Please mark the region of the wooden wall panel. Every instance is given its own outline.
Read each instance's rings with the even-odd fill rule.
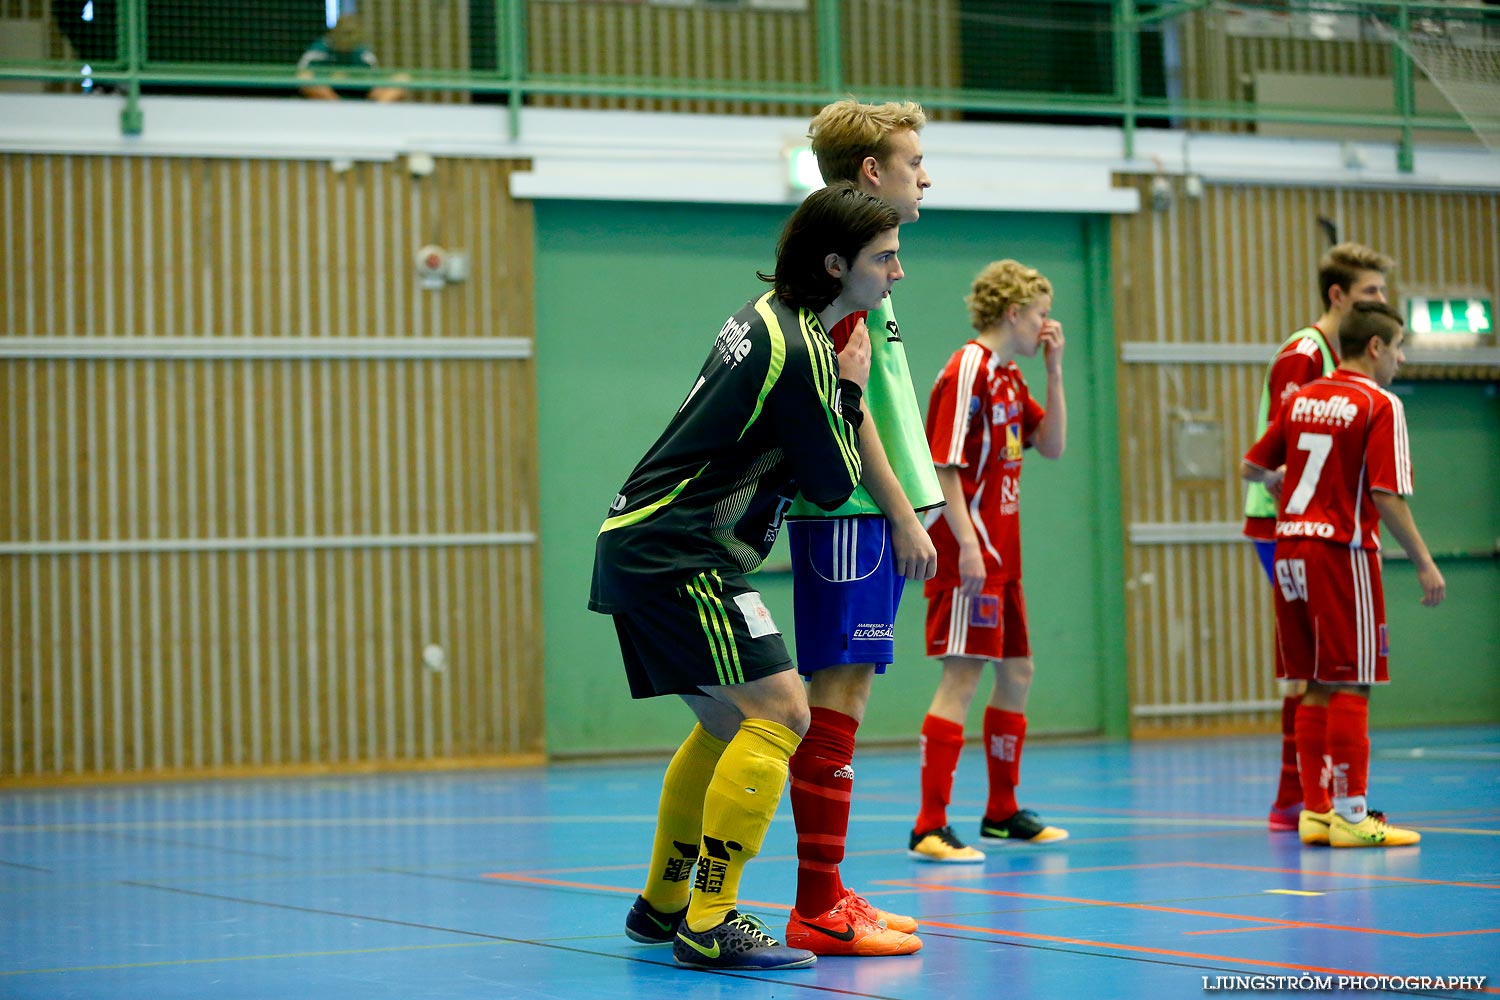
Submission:
[[[1184,540],[1159,544],[1128,542],[1126,563],[1132,710],[1136,732],[1272,726],[1276,716],[1268,707],[1278,697],[1272,678],[1272,595],[1250,545],[1236,538],[1244,494],[1237,470],[1239,457],[1250,443],[1263,370],[1281,339],[1320,314],[1315,266],[1327,243],[1315,220],[1320,213],[1336,221],[1342,235],[1388,252],[1399,261],[1388,282],[1397,298],[1403,286],[1500,288],[1500,196],[1489,194],[1209,185],[1201,198],[1193,199],[1175,182],[1173,206],[1164,212],[1150,210],[1149,178],[1121,178],[1118,183],[1139,188],[1145,210],[1115,217],[1113,225],[1114,295],[1118,339],[1128,345],[1251,345],[1241,363],[1164,362],[1119,364],[1121,479],[1126,536],[1149,525]],[[1170,442],[1173,424],[1184,417],[1222,424],[1223,473],[1208,480],[1175,479]]]
[[[407,70],[412,69],[464,72],[470,68],[469,47],[470,31],[468,3],[461,1],[421,5],[399,0],[360,0],[357,9],[372,48],[383,68]],[[436,103],[465,103],[469,98],[467,91],[437,91],[417,90],[410,93],[409,100]]]
[[[495,582],[531,574],[526,555],[499,546],[100,555],[12,558],[0,578],[0,600],[15,637],[0,668],[7,714],[0,763],[6,778],[192,772],[280,767],[452,762],[534,752],[541,741],[540,677],[512,669],[538,637],[529,624],[495,606]],[[427,667],[422,651],[439,643],[446,657],[439,671]]]
[[[325,163],[8,155],[0,158],[0,470],[0,781],[64,775],[408,763],[534,755],[542,750],[530,206],[508,198],[509,163],[446,159],[422,181],[394,164],[363,164],[336,174]],[[426,241],[470,251],[471,279],[436,291],[420,289],[412,260]],[[243,345],[252,358],[175,357],[172,351],[217,343]],[[424,661],[428,645],[443,649],[441,661]]]
[[[639,4],[536,2],[528,4],[528,68],[535,77],[600,77],[624,80],[655,79],[670,83],[721,86],[731,90],[770,84],[806,88],[818,85],[817,3],[834,0],[812,0],[806,12],[677,8]],[[958,0],[897,4],[894,10],[888,0],[846,0],[842,10],[845,86],[865,99],[898,99],[906,89],[958,89],[960,80]],[[655,100],[577,95],[540,96],[531,101],[540,106],[679,111],[703,113],[810,116],[819,105],[788,102],[763,103],[734,100]],[[933,117],[951,117],[950,112],[934,112]]]
[[[1183,96],[1188,100],[1221,102],[1250,106],[1254,104],[1253,82],[1255,73],[1271,71],[1326,74],[1337,77],[1392,77],[1391,45],[1383,42],[1294,38],[1240,37],[1226,31],[1226,10],[1213,5],[1185,14],[1173,24],[1181,50]],[[1253,122],[1199,122],[1199,127],[1215,131],[1240,132],[1254,131]]]
[[[891,4],[888,0],[849,0],[843,6],[844,70],[850,87],[871,89],[881,97],[869,96],[864,99],[899,99],[906,91],[931,89],[955,91],[963,87],[963,70],[960,37],[964,29],[958,0],[935,0],[931,2]],[[958,117],[949,111],[936,117]]]

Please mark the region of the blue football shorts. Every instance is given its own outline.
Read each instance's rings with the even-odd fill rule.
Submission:
[[[797,669],[805,676],[833,665],[872,663],[880,674],[894,659],[894,625],[906,579],[896,574],[888,523],[883,516],[861,515],[847,517],[798,519],[788,522],[788,539],[792,557]]]

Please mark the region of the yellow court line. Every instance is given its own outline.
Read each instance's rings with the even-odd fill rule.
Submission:
[[[0,976],[14,976],[76,972],[101,971],[245,961],[274,960],[412,951],[503,945],[519,943],[500,940],[421,945],[393,946],[389,947],[243,956],[229,956],[104,965],[14,970],[0,970]]]
[[[1284,889],[1270,889],[1264,891],[1269,894],[1279,894],[1308,897],[1317,897],[1325,894],[1321,892]]]

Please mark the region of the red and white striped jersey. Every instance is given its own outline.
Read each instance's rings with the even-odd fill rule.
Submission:
[[[1317,539],[1354,548],[1379,550],[1379,513],[1373,502],[1373,490],[1406,496],[1414,492],[1404,409],[1399,399],[1363,375],[1339,368],[1331,375],[1306,384],[1285,402],[1275,421],[1244,457],[1248,463],[1267,470],[1286,464],[1277,518],[1277,539]]]
[[[1023,451],[1046,412],[1032,397],[1018,367],[1012,362],[1001,364],[993,351],[976,341],[969,341],[952,356],[936,380],[930,396],[926,427],[934,465],[957,467],[968,514],[977,531],[984,552],[988,579],[999,581],[1019,579],[1022,573],[1019,522],[1019,484]],[[928,513],[928,529],[938,553],[938,570],[925,589],[928,595],[959,586],[958,544],[940,510]]]
[[[1338,363],[1338,338],[1331,338],[1314,323],[1290,337],[1281,347],[1267,371],[1263,384],[1263,405],[1267,412],[1257,415],[1256,434],[1261,434],[1276,419],[1284,404],[1298,389],[1320,377],[1328,376]],[[1261,501],[1256,497],[1248,502],[1244,533],[1249,538],[1266,541],[1275,541],[1275,518],[1271,516],[1257,516],[1250,512],[1251,504],[1259,505]],[[1262,489],[1257,486],[1251,486],[1252,495]],[[1266,495],[1265,511],[1269,511],[1271,506]]]

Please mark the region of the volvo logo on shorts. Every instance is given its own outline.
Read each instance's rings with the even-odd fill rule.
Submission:
[[[1334,535],[1335,530],[1333,525],[1325,522],[1305,521],[1278,521],[1276,527],[1276,536],[1281,537],[1307,537],[1330,538]]]

